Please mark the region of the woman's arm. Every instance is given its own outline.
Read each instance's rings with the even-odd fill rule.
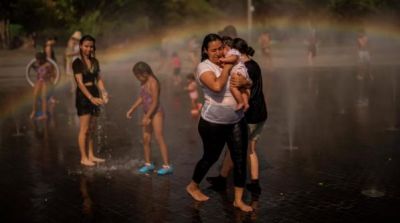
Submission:
[[[220,76],[218,77],[217,78],[215,73],[211,71],[207,71],[203,73],[200,77],[201,82],[208,88],[213,91],[215,92],[219,92],[224,89],[224,88],[227,83],[229,76],[230,71],[233,66],[232,64],[224,64],[224,66]]]

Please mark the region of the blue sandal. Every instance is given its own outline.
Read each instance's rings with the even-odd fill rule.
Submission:
[[[147,174],[154,170],[155,168],[153,164],[147,165],[149,164],[145,164],[145,165],[141,167],[138,171],[139,173],[143,174]]]
[[[157,174],[160,175],[168,175],[173,173],[173,170],[172,166],[163,166],[162,168],[158,169]]]

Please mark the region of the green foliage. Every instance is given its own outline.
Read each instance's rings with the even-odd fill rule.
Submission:
[[[95,10],[93,11],[88,13],[82,17],[80,18],[78,22],[72,25],[70,30],[79,30],[83,33],[88,34],[90,34],[94,36],[98,36],[101,32],[102,23],[100,10]]]
[[[22,36],[26,34],[26,31],[25,31],[23,26],[19,24],[10,24],[9,30],[10,34],[11,37],[18,36]]]
[[[163,5],[165,21],[164,25],[180,25],[191,22],[196,21],[204,21],[211,20],[208,18],[214,18],[219,15],[219,11],[211,6],[208,1],[202,0],[167,0],[163,1]]]
[[[116,36],[126,34],[133,35],[156,30],[172,25],[184,25],[193,22],[206,22],[229,18],[245,18],[247,13],[247,1],[227,0],[223,1],[215,0],[100,0],[1,0],[0,5],[0,19],[10,20],[11,24],[21,24],[24,31],[29,32],[35,31],[41,33],[45,30],[63,30],[66,37],[78,29],[85,33],[90,33],[95,36],[112,34]],[[255,18],[262,18],[266,16],[286,16],[294,18],[315,15],[318,11],[328,15],[332,18],[345,19],[361,18],[372,15],[391,15],[398,18],[400,9],[400,1],[396,0],[252,0],[255,9],[254,14]]]

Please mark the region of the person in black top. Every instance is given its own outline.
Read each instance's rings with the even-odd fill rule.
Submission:
[[[78,139],[81,156],[81,164],[87,166],[91,166],[95,165],[95,162],[104,162],[105,160],[94,156],[93,149],[94,145],[93,134],[96,118],[99,114],[99,106],[108,102],[108,95],[105,89],[105,86],[100,74],[100,69],[98,60],[95,57],[95,40],[90,34],[82,37],[79,44],[81,57],[74,60],[72,66],[75,79],[77,84],[76,95],[76,106],[80,124],[79,134]]]
[[[236,38],[236,45],[240,46],[239,50],[242,55],[242,60],[246,67],[252,83],[250,90],[249,107],[245,114],[248,125],[249,133],[249,160],[250,167],[251,183],[246,185],[247,189],[252,193],[253,198],[257,198],[261,193],[261,189],[259,185],[259,166],[258,157],[256,151],[256,145],[264,126],[268,116],[267,109],[263,92],[263,84],[260,66],[259,66],[257,62],[251,59],[254,54],[254,49],[248,46],[244,39]],[[228,150],[224,159],[222,168],[219,176],[206,178],[207,181],[212,184],[214,189],[221,190],[226,189],[226,178],[232,168],[232,161]],[[242,84],[246,80],[237,75],[232,77],[231,85]]]

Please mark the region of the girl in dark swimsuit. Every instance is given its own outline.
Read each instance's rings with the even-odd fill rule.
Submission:
[[[34,101],[32,111],[30,117],[32,120],[37,114],[37,119],[46,119],[48,111],[47,106],[47,102],[48,86],[51,76],[51,67],[50,63],[46,60],[46,57],[44,53],[39,52],[35,55],[36,61],[33,65],[34,70],[37,72],[37,79],[34,88]],[[40,97],[41,105],[41,112],[42,113],[38,114],[37,103],[38,105],[38,100]]]

